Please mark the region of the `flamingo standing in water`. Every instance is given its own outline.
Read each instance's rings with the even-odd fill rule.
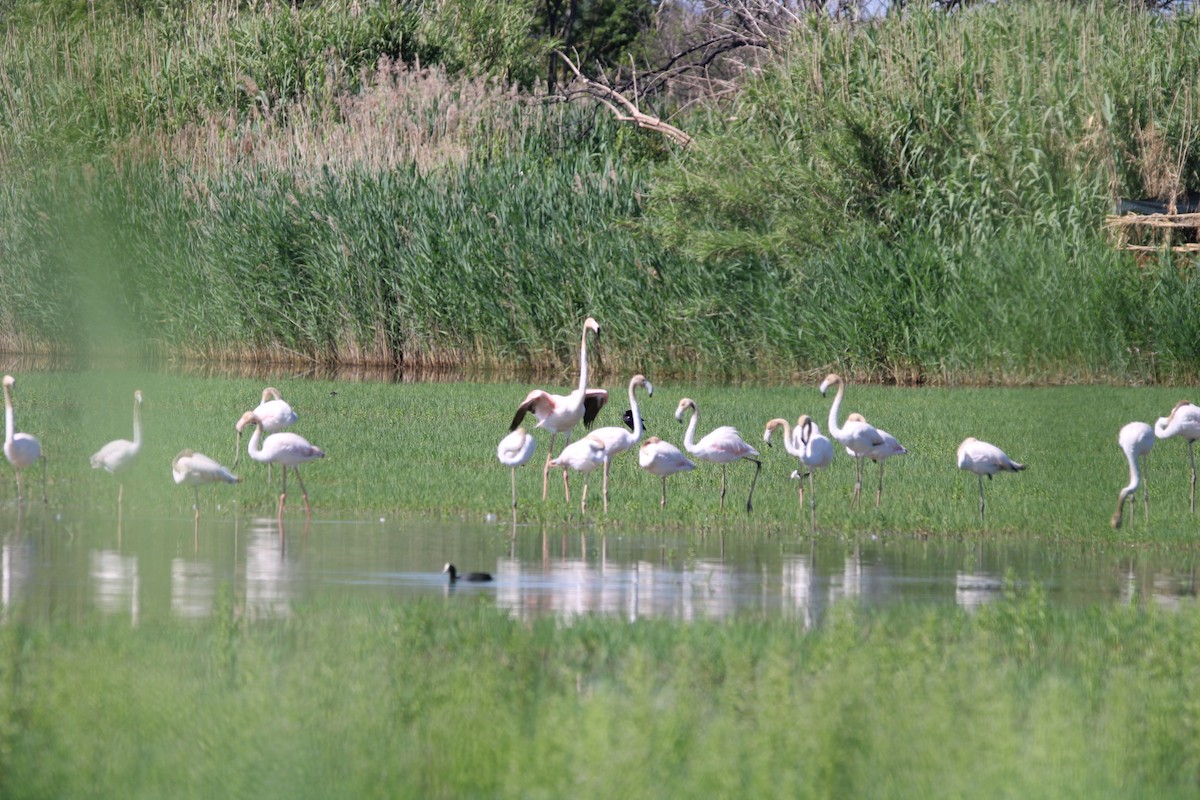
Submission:
[[[653,393],[653,386],[642,374],[632,376],[628,386],[628,393],[633,424],[632,430],[619,426],[603,427],[592,431],[589,435],[605,443],[605,463],[603,469],[603,486],[604,508],[607,513],[609,471],[612,458],[632,448],[643,436],[643,423],[638,407],[634,390],[639,386],[644,388],[650,397]]]
[[[267,387],[262,391],[261,402],[250,413],[262,421],[263,429],[267,434],[271,434],[282,431],[296,422],[298,417],[290,404],[283,400],[278,389],[274,387]],[[242,427],[235,426],[237,433],[235,444],[235,457],[232,468],[236,468],[240,460],[240,440],[242,432]],[[268,480],[270,480],[270,472],[271,466],[268,462]]]
[[[756,469],[749,492],[746,507],[748,513],[752,511],[752,497],[756,482],[762,467],[761,461],[753,457],[760,455],[758,451],[743,440],[735,428],[728,426],[717,427],[698,442],[693,441],[699,415],[697,406],[694,400],[686,397],[680,400],[675,413],[676,419],[682,423],[684,414],[690,409],[692,413],[685,435],[684,442],[685,450],[698,458],[722,465],[721,509],[723,509],[727,486],[726,470],[728,464],[744,459],[756,463]]]
[[[974,473],[978,476],[981,522],[984,521],[984,501],[983,478],[985,474],[990,481],[994,474],[1001,471],[1019,472],[1027,468],[1025,464],[1015,462],[999,448],[991,444],[969,436],[959,446],[957,452],[957,464],[960,469]]]
[[[246,412],[238,423],[238,431],[248,425],[253,425],[255,429],[249,441],[248,452],[252,459],[268,464],[279,463],[282,468],[282,480],[278,511],[281,535],[283,530],[282,517],[286,496],[286,486],[287,468],[292,468],[301,487],[306,516],[311,519],[311,512],[306,489],[299,471],[299,465],[315,459],[325,457],[325,452],[297,434],[286,432],[272,434],[263,439],[264,423],[251,412]]]
[[[1129,464],[1130,470],[1130,483],[1120,490],[1117,507],[1111,521],[1112,527],[1118,530],[1122,525],[1124,502],[1136,492],[1141,484],[1141,471],[1155,442],[1154,430],[1147,423],[1136,421],[1127,424],[1120,429],[1118,442]],[[1144,516],[1148,522],[1148,488],[1143,490]]]
[[[17,484],[18,506],[24,500],[21,471],[40,460],[43,466],[43,503],[48,502],[46,490],[46,461],[39,442],[37,438],[27,433],[15,432],[14,413],[12,391],[16,380],[10,375],[5,375],[2,382],[5,399],[5,440],[3,449],[6,459],[15,467]]]
[[[839,375],[830,373],[819,386],[822,397],[830,386],[836,384],[837,390],[834,401],[829,411],[828,424],[831,435],[838,443],[843,445],[851,455],[855,457],[855,483],[851,506],[853,507],[860,502],[863,466],[862,458],[871,450],[886,443],[879,431],[865,421],[860,415],[855,419],[848,418],[845,426],[838,424],[838,417],[845,390],[845,380]],[[882,486],[882,462],[880,480]]]
[[[516,468],[528,462],[536,448],[536,442],[533,436],[523,427],[519,427],[503,437],[497,448],[497,458],[504,465],[510,467],[512,490],[512,507],[514,511],[514,520],[517,506],[517,499],[515,481],[515,474]]]
[[[647,472],[660,477],[662,481],[662,492],[659,509],[665,509],[666,501],[666,481],[669,476],[679,472],[692,471],[696,465],[690,460],[674,445],[655,436],[650,436],[642,444],[639,451],[639,466]]]
[[[1193,448],[1194,442],[1200,438],[1200,407],[1186,401],[1179,401],[1167,417],[1157,419],[1154,428],[1155,437],[1162,439],[1180,436],[1187,442],[1189,460],[1191,468],[1190,509],[1193,514],[1195,509],[1196,469]]]
[[[200,517],[198,486],[219,482],[238,483],[240,479],[210,457],[186,448],[173,459],[172,470],[174,482],[178,485],[188,485],[193,487],[194,495],[194,518],[197,524]]]
[[[884,462],[892,456],[905,455],[909,452],[900,444],[897,439],[885,430],[876,427],[876,431],[882,439],[882,443],[868,450],[862,458],[868,458],[876,462],[879,466],[879,478],[877,490],[877,508],[881,505]],[[861,423],[866,424],[866,419],[858,412],[847,415],[847,423]]]
[[[549,470],[557,437],[561,433],[565,433],[568,445],[574,428],[582,419],[586,428],[590,426],[609,397],[604,389],[588,389],[587,336],[589,330],[599,336],[600,327],[594,318],[589,317],[584,321],[580,353],[580,375],[578,388],[569,395],[556,395],[540,389],[531,391],[517,408],[509,430],[515,430],[521,423],[527,413],[533,413],[538,420],[537,426],[551,432],[551,439],[543,474],[543,487],[542,500],[546,500]],[[567,470],[563,469],[565,499],[570,500]]]
[[[93,469],[103,468],[109,473],[114,475],[124,470],[134,459],[140,451],[142,443],[141,412],[143,397],[140,390],[134,391],[133,423],[133,440],[118,439],[109,442],[91,456],[90,463]],[[123,481],[119,481],[118,504],[119,525],[122,511],[123,493]]]
[[[590,435],[567,445],[559,455],[550,462],[552,466],[572,469],[584,473],[584,486],[581,499],[581,512],[586,512],[586,501],[590,472],[603,467],[606,462],[605,445],[603,441]]]

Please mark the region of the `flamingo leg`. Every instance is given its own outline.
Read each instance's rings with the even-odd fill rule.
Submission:
[[[1195,492],[1197,476],[1193,448],[1193,441],[1189,439],[1188,444],[1189,458],[1191,469],[1191,479],[1190,508],[1191,512],[1195,513]]]
[[[1148,484],[1143,477],[1142,485],[1144,512],[1144,519],[1148,525],[1149,511],[1149,497]],[[1148,458],[1144,457],[1142,458],[1143,472],[1144,473]]]
[[[862,464],[863,460],[860,456],[855,459],[855,482],[851,505],[852,510],[857,507],[861,498],[862,470]]]
[[[800,462],[800,471],[797,472],[798,480],[798,500],[800,511],[802,512],[804,504],[804,477],[803,472],[804,466],[803,462]]]
[[[510,470],[511,474],[512,496],[512,507],[515,512],[517,505],[517,500],[515,482],[515,467]]]
[[[44,455],[41,458],[43,466],[43,503],[48,505],[47,486],[47,460]]]
[[[726,465],[722,464],[722,483],[720,497],[720,507],[723,511],[727,487],[726,469]]]
[[[586,513],[586,503],[590,474],[590,472],[586,472],[584,478],[584,485],[581,500],[581,513]]]
[[[665,511],[666,501],[666,483],[667,479],[665,475],[661,477],[662,483],[662,492],[660,504],[660,509]]]
[[[292,468],[297,480],[300,484],[306,515],[306,519],[311,519],[311,512],[307,492],[303,482],[301,474],[299,471],[298,466],[293,466]]]
[[[808,475],[809,483],[810,506],[811,524],[815,530],[815,490],[813,474],[814,470],[810,470]]]
[[[753,459],[746,459],[756,464],[756,469],[747,499],[746,510],[749,514],[752,510],[752,497],[754,489],[762,467],[761,461]]]
[[[282,540],[283,518],[283,512],[285,504],[286,492],[286,481],[287,469],[285,465],[282,469],[282,475],[281,492],[277,512],[277,516],[280,526]]]
[[[983,524],[985,520],[985,506],[984,497],[983,476],[978,474],[979,496],[980,505],[979,506],[981,521]]]
[[[18,506],[22,503],[24,498],[23,491],[23,486],[20,468],[15,471],[16,475],[17,489],[17,494]]]
[[[543,487],[542,500],[545,501],[547,496],[548,480],[548,473],[553,459],[554,447],[558,433],[553,433],[551,439],[544,468],[543,477]]]
[[[193,507],[194,513],[194,519],[197,525],[200,517],[198,487],[193,486],[194,496],[194,503]]]
[[[883,483],[884,462],[881,460],[879,463],[879,479],[877,491],[877,500],[876,507],[879,508],[881,504],[881,500]]]

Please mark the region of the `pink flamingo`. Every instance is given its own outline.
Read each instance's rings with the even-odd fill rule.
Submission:
[[[581,512],[586,512],[586,501],[590,472],[603,467],[606,462],[605,447],[604,442],[590,435],[566,446],[559,456],[550,462],[554,467],[562,467],[565,471],[568,467],[577,471],[584,473],[584,486],[581,499]]]
[[[1193,448],[1194,442],[1200,438],[1200,407],[1186,401],[1179,401],[1167,417],[1157,419],[1154,427],[1155,437],[1163,439],[1179,436],[1185,439],[1187,443],[1191,473],[1190,509],[1193,514],[1195,509],[1196,469]]]
[[[133,440],[118,439],[109,442],[91,456],[90,463],[93,469],[104,468],[109,474],[117,474],[126,468],[140,452],[142,441],[141,419],[140,415],[143,398],[141,390],[135,390],[134,395],[133,422]],[[118,512],[120,521],[123,497],[123,480],[119,483],[118,504]]]
[[[43,502],[48,503],[46,488],[46,460],[37,438],[27,433],[15,432],[14,413],[12,391],[16,380],[10,375],[5,375],[2,382],[5,399],[5,440],[3,449],[6,458],[15,469],[16,473],[18,504],[23,501],[23,486],[20,472],[40,460],[43,466]]]
[[[655,436],[650,436],[641,446],[639,452],[639,466],[647,472],[660,477],[662,481],[661,509],[665,509],[666,501],[666,481],[669,476],[681,472],[692,471],[696,465],[690,460],[674,445]]]
[[[1026,469],[1026,465],[1014,461],[999,448],[991,444],[969,436],[959,446],[957,452],[957,464],[960,469],[974,473],[978,476],[981,522],[984,521],[984,501],[983,478],[985,474],[990,481],[994,474],[1001,471],[1019,472]]]
[[[607,391],[600,389],[588,389],[587,335],[590,330],[599,336],[600,327],[594,318],[589,317],[584,321],[580,355],[580,375],[578,388],[569,395],[556,395],[540,389],[531,391],[519,405],[509,429],[514,430],[519,426],[527,413],[533,413],[538,420],[537,426],[551,432],[551,439],[543,476],[543,502],[547,496],[548,474],[557,437],[561,433],[565,433],[568,445],[574,427],[582,420],[587,428],[591,424],[609,397]],[[563,472],[564,491],[568,502],[570,498],[566,468]]]
[[[603,469],[603,490],[605,510],[607,511],[609,470],[612,459],[621,453],[632,448],[643,436],[643,423],[637,403],[634,391],[639,386],[645,389],[649,397],[653,395],[653,386],[643,375],[637,374],[631,378],[628,388],[628,394],[633,425],[632,431],[623,426],[610,426],[592,430],[590,436],[603,442],[605,446],[605,463]]]
[[[1118,443],[1125,455],[1130,467],[1130,483],[1120,490],[1117,507],[1111,521],[1112,527],[1117,530],[1121,527],[1125,500],[1136,492],[1141,484],[1141,469],[1153,447],[1156,438],[1150,425],[1144,422],[1134,421],[1123,426],[1119,432]],[[1144,517],[1148,522],[1148,488],[1143,491]]]
[[[282,537],[282,516],[285,503],[287,468],[292,468],[301,487],[306,516],[311,519],[311,512],[307,493],[298,466],[314,459],[326,457],[324,451],[310,443],[299,435],[288,432],[274,433],[262,440],[263,422],[251,412],[246,412],[238,423],[239,431],[247,425],[254,425],[255,429],[249,441],[248,452],[251,458],[257,461],[270,464],[277,463],[282,466],[282,480],[278,511]]]
[[[683,423],[683,416],[689,409],[693,412],[685,434],[684,443],[685,449],[697,458],[721,465],[722,473],[721,508],[723,509],[727,486],[726,470],[728,464],[744,459],[756,463],[756,469],[749,492],[746,507],[748,513],[752,511],[752,496],[762,465],[754,456],[759,456],[759,452],[743,440],[735,428],[728,426],[717,427],[698,442],[693,441],[699,415],[695,401],[689,398],[682,398],[678,405],[675,414],[677,420]]]

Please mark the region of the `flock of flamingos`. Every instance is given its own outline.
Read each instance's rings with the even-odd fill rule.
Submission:
[[[665,509],[667,477],[694,469],[696,464],[674,445],[655,436],[645,438],[635,390],[640,388],[652,396],[653,386],[643,375],[634,375],[628,383],[629,410],[625,413],[625,425],[597,428],[571,443],[571,432],[581,421],[588,428],[608,399],[606,390],[588,387],[587,345],[589,332],[599,335],[600,325],[590,316],[583,324],[578,388],[566,396],[533,389],[518,406],[508,433],[497,446],[497,459],[512,470],[512,507],[517,508],[515,469],[529,461],[535,450],[535,439],[521,424],[530,413],[551,436],[543,473],[542,500],[546,498],[551,466],[562,469],[565,496],[570,500],[568,469],[585,473],[580,509],[586,511],[589,473],[602,469],[604,508],[607,512],[609,466],[615,457],[639,444],[639,467],[663,480],[660,505]],[[881,503],[885,459],[908,452],[892,435],[869,424],[860,413],[849,413],[844,424],[838,423],[846,382],[837,374],[829,374],[820,385],[822,396],[834,385],[837,393],[829,411],[828,427],[834,442],[822,434],[816,421],[803,414],[792,428],[784,418],[767,421],[763,437],[768,444],[774,431],[782,427],[785,450],[799,459],[801,468],[791,475],[800,481],[800,503],[804,500],[803,478],[808,478],[810,513],[815,517],[814,471],[827,468],[833,459],[835,441],[855,460],[855,482],[852,505],[860,503],[864,462],[868,459],[880,464],[876,505]],[[253,460],[282,467],[281,490],[277,512],[282,526],[288,468],[294,472],[302,493],[306,516],[312,515],[299,466],[326,454],[296,433],[284,431],[298,416],[275,388],[267,387],[257,408],[244,413],[235,425],[237,440],[234,469],[240,458],[240,440],[245,427],[253,428],[247,451]],[[1142,464],[1157,438],[1183,437],[1187,443],[1191,474],[1191,508],[1194,513],[1196,477],[1193,443],[1200,438],[1200,407],[1182,400],[1152,428],[1145,422],[1131,422],[1122,427],[1117,438],[1130,466],[1130,483],[1121,489],[1111,525],[1121,527],[1125,503],[1140,488]],[[756,464],[746,503],[747,513],[752,510],[753,491],[762,467],[758,452],[731,426],[718,427],[696,441],[699,410],[694,399],[681,398],[674,414],[680,423],[691,412],[682,444],[690,456],[722,466],[721,508],[727,491],[727,466],[742,459]],[[22,470],[43,461],[43,502],[47,500],[45,462],[38,438],[15,430],[12,375],[3,377],[5,404],[5,456],[15,469],[19,503],[23,501]],[[985,515],[983,479],[1003,471],[1017,472],[1026,469],[994,445],[968,436],[957,448],[957,466],[978,476],[980,519]],[[240,478],[211,457],[185,449],[173,460],[172,471],[176,484],[192,486],[196,494],[195,517],[199,521],[198,486],[216,482],[238,483]],[[133,461],[141,447],[141,391],[134,391],[133,438],[110,441],[91,457],[91,467],[118,474]],[[565,434],[567,445],[554,457],[558,435]],[[120,509],[123,485],[117,497]]]
[[[498,461],[512,468],[512,505],[516,508],[515,468],[528,462],[535,449],[534,437],[520,425],[527,414],[533,414],[539,427],[551,432],[550,449],[544,465],[542,497],[545,501],[550,467],[562,467],[565,496],[570,499],[567,469],[586,473],[580,509],[586,510],[587,475],[598,468],[604,472],[604,506],[607,511],[609,466],[613,458],[641,442],[643,431],[635,390],[640,387],[650,396],[654,389],[642,374],[633,376],[628,385],[629,410],[625,414],[626,427],[614,426],[592,430],[583,438],[570,443],[571,431],[582,421],[587,428],[609,398],[606,390],[588,387],[587,346],[589,332],[599,335],[599,325],[591,316],[584,322],[580,354],[579,388],[565,396],[539,389],[531,391],[518,407],[508,433],[497,446]],[[1181,436],[1187,441],[1191,473],[1191,504],[1194,513],[1196,473],[1192,444],[1200,437],[1200,407],[1181,400],[1167,417],[1158,419],[1153,429],[1145,422],[1130,422],[1119,431],[1118,441],[1130,465],[1130,483],[1121,490],[1111,523],[1115,529],[1122,525],[1124,505],[1141,485],[1141,469],[1156,439]],[[829,410],[828,427],[833,439],[855,460],[855,482],[852,505],[860,503],[864,463],[868,459],[880,464],[876,505],[881,503],[885,459],[908,452],[894,436],[869,424],[861,413],[850,413],[842,425],[838,421],[846,383],[838,374],[829,374],[819,386],[822,395],[836,385],[836,396]],[[694,399],[681,398],[674,414],[680,423],[691,412],[683,443],[688,455],[722,466],[721,507],[727,491],[727,466],[742,459],[756,464],[746,504],[747,513],[752,510],[752,494],[762,467],[758,452],[730,425],[716,428],[696,442],[695,438],[700,413]],[[834,458],[834,445],[809,415],[801,415],[793,429],[785,419],[768,420],[762,439],[769,443],[773,432],[782,427],[785,450],[798,458],[802,468],[792,473],[793,479],[809,479],[810,513],[815,516],[814,471],[827,468]],[[957,467],[978,476],[980,519],[985,521],[984,479],[1003,471],[1018,472],[1027,468],[990,443],[969,436],[957,447]],[[674,445],[652,435],[639,445],[638,466],[662,479],[661,507],[666,506],[666,480],[672,474],[693,470],[696,464]],[[552,456],[558,435],[565,434],[568,443],[556,457]],[[803,505],[803,487],[800,483],[800,500]]]

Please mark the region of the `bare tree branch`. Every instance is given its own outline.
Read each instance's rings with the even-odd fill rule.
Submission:
[[[692,137],[676,127],[652,115],[642,112],[634,102],[606,84],[595,81],[584,76],[574,62],[560,51],[556,54],[562,59],[576,78],[559,93],[561,99],[568,101],[580,96],[587,96],[596,100],[610,110],[619,121],[630,122],[640,127],[662,133],[677,143],[685,147],[691,143]],[[578,84],[581,88],[571,88]]]

